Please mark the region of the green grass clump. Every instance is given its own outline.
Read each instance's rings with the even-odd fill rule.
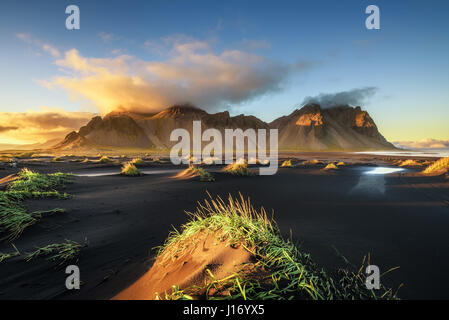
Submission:
[[[428,166],[427,168],[423,170],[423,173],[427,174],[436,172],[441,171],[446,171],[446,173],[449,169],[449,157],[444,157],[446,158],[441,158]]]
[[[61,157],[54,157],[52,160],[52,162],[56,162],[63,161],[63,158]]]
[[[63,187],[67,184],[73,182],[73,175],[71,174],[59,172],[50,174],[43,174],[32,171],[26,168],[24,168],[18,173],[19,179],[13,181],[9,184],[8,191],[10,194],[16,193],[17,195],[21,193],[32,197],[47,196],[58,196],[59,192],[55,189],[58,188]]]
[[[97,161],[100,163],[110,163],[114,161],[112,160],[108,157],[107,156],[103,156]]]
[[[13,240],[19,237],[26,228],[34,224],[43,217],[44,214],[62,213],[66,211],[63,209],[57,208],[45,211],[37,211],[29,213],[25,208],[20,205],[19,201],[21,198],[14,197],[6,192],[0,192],[0,234],[1,236],[0,241],[7,240]]]
[[[141,159],[143,158],[135,158],[131,160],[131,163],[135,165],[144,165],[145,163],[146,162]]]
[[[190,239],[202,233],[220,235],[216,240],[225,241],[232,246],[242,246],[251,253],[253,262],[246,264],[247,268],[220,279],[215,278],[211,270],[206,268],[205,272],[210,278],[203,287],[194,286],[186,288],[179,288],[174,283],[174,290],[166,295],[165,299],[193,299],[191,298],[261,300],[272,299],[279,300],[302,299],[324,300],[341,299],[393,299],[397,297],[391,291],[384,288],[376,291],[366,289],[364,276],[361,268],[356,272],[345,271],[339,273],[337,278],[330,277],[323,269],[319,269],[308,254],[301,252],[296,245],[289,240],[284,239],[274,221],[268,218],[263,207],[258,211],[254,209],[249,200],[245,200],[241,194],[240,199],[234,200],[230,195],[227,203],[220,198],[206,200],[198,206],[195,212],[189,213],[191,220],[183,226],[180,232],[176,230],[170,234],[164,245],[159,250],[158,259],[163,263],[180,256],[187,250],[192,249]]]
[[[121,171],[122,173],[123,174],[127,176],[139,176],[141,175],[141,171],[133,164],[129,162],[128,162],[124,164]]]
[[[248,167],[246,163],[232,163],[223,168],[223,172],[229,173],[235,176],[253,176],[254,174]]]
[[[45,215],[65,212],[65,209],[57,208],[51,210],[41,211],[29,212],[19,203],[26,198],[39,198],[56,197],[62,199],[66,199],[71,196],[66,193],[61,193],[55,189],[73,181],[73,175],[63,173],[43,174],[37,173],[25,168],[18,173],[18,179],[11,182],[6,191],[0,191],[0,229],[1,241],[6,239],[11,240],[15,239],[21,235],[24,230],[38,221]]]
[[[82,245],[77,242],[69,240],[67,240],[64,243],[52,244],[39,248],[31,253],[27,254],[25,258],[26,261],[31,261],[29,260],[35,259],[41,256],[49,256],[46,260],[55,261],[60,261],[60,265],[68,261],[73,260],[78,257]]]
[[[195,165],[190,165],[188,169],[193,171],[199,174],[200,177],[200,181],[208,182],[212,182],[216,180],[215,179],[213,175],[207,171],[200,167],[194,166]]]

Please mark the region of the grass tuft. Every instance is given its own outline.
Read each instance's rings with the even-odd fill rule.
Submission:
[[[444,157],[446,158],[441,158],[433,163],[423,170],[423,173],[427,174],[436,172],[441,171],[446,171],[446,173],[449,169],[449,157]]]
[[[283,161],[283,164],[282,162],[281,167],[294,167],[292,163],[292,160],[291,159]]]
[[[58,172],[49,174],[43,174],[32,171],[26,168],[24,168],[18,173],[19,179],[12,181],[9,186],[8,191],[12,192],[28,194],[37,194],[41,193],[44,195],[49,191],[51,195],[57,193],[56,188],[66,186],[64,185],[73,182],[73,175],[71,174]]]
[[[142,160],[142,158],[135,158],[130,161],[130,162],[135,165],[137,166],[138,165],[145,165],[145,161]]]
[[[77,242],[69,240],[66,240],[66,242],[57,244],[51,244],[43,247],[37,248],[34,252],[28,253],[24,260],[29,261],[35,259],[41,256],[49,256],[46,260],[55,261],[59,260],[61,265],[68,261],[74,260],[79,254],[82,245]]]
[[[322,169],[324,170],[337,170],[339,169],[338,166],[331,162],[332,163],[329,163],[326,165],[327,166]]]
[[[110,157],[104,156],[102,156],[98,161],[98,163],[102,163],[104,164],[113,162],[114,161],[109,158]]]
[[[213,175],[207,171],[200,167],[194,166],[195,165],[190,165],[188,169],[199,174],[200,178],[200,181],[208,182],[212,182],[216,180],[215,179]]]
[[[10,241],[20,236],[24,230],[38,221],[45,215],[65,212],[65,209],[57,208],[51,210],[43,211],[28,212],[19,202],[27,198],[37,198],[56,197],[62,199],[66,199],[71,196],[66,193],[61,193],[55,188],[62,187],[67,183],[71,183],[73,178],[71,174],[60,173],[46,174],[37,173],[25,168],[18,173],[19,178],[11,182],[6,191],[0,191],[0,229],[1,241],[8,239]]]
[[[223,168],[223,172],[229,173],[235,176],[251,176],[255,175],[248,167],[246,163],[240,163],[236,162],[231,164],[230,164]]]
[[[121,169],[122,174],[126,175],[127,176],[138,176],[142,175],[141,171],[133,164],[129,162],[126,162],[122,167],[122,171]]]
[[[191,299],[195,298],[216,299],[233,299],[256,300],[277,299],[281,300],[300,299],[311,299],[316,300],[329,299],[396,299],[395,294],[385,288],[375,291],[366,289],[361,267],[358,272],[345,271],[336,278],[329,277],[326,272],[315,265],[309,255],[300,251],[296,245],[289,240],[284,239],[274,221],[268,217],[264,209],[255,210],[251,203],[240,194],[237,200],[229,196],[228,201],[224,201],[220,197],[207,199],[203,203],[199,203],[195,212],[189,213],[190,221],[181,227],[181,231],[176,230],[171,233],[163,246],[159,248],[158,258],[161,263],[166,263],[172,261],[190,249],[188,240],[202,232],[219,235],[221,241],[226,241],[231,245],[242,246],[252,254],[253,260],[247,267],[222,279],[217,279],[209,269],[204,270],[211,277],[203,287],[178,288],[175,283],[172,292],[165,295],[165,299]]]

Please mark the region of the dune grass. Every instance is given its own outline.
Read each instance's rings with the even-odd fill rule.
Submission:
[[[321,164],[321,162],[319,160],[315,159],[311,160],[306,160],[301,163],[301,165],[314,165]]]
[[[129,162],[126,162],[122,167],[121,173],[124,175],[129,176],[138,176],[142,175],[141,171],[133,164]]]
[[[428,174],[440,171],[446,171],[446,173],[449,169],[449,157],[443,157],[445,158],[441,158],[428,166],[428,167],[423,170],[423,173]]]
[[[35,172],[26,168],[24,168],[18,173],[19,179],[15,180],[10,183],[6,193],[12,196],[19,197],[27,197],[34,198],[51,197],[66,198],[71,197],[66,193],[60,193],[57,189],[65,186],[66,184],[73,183],[73,175],[71,174],[58,172],[49,174],[43,174]]]
[[[337,170],[339,169],[337,165],[335,165],[332,161],[331,163],[329,163],[326,165],[327,166],[322,169],[324,170]]]
[[[19,201],[22,198],[16,198],[5,192],[0,192],[0,241],[7,240],[11,241],[19,237],[25,229],[37,223],[44,215],[48,215],[65,212],[65,209],[57,208],[51,210],[28,212],[25,208],[21,206]]]
[[[230,164],[225,167],[224,167],[222,171],[226,173],[229,173],[235,176],[251,176],[255,175],[248,167],[246,163],[240,163],[236,162],[231,164]]]
[[[341,161],[340,161],[335,165],[340,166],[345,166],[346,165],[345,162]]]
[[[112,160],[107,156],[101,156],[101,157],[98,161],[98,163],[100,163],[104,164],[113,162],[113,160]]]
[[[52,160],[52,162],[56,162],[63,161],[63,158],[61,157],[54,157]]]
[[[130,161],[130,162],[135,165],[137,166],[138,165],[145,165],[145,161],[143,160],[141,159],[143,158],[135,158]]]
[[[191,242],[186,240],[202,232],[222,235],[220,240],[227,241],[232,245],[242,246],[252,254],[253,261],[249,272],[237,272],[222,279],[216,279],[210,269],[204,271],[211,277],[204,287],[178,288],[175,283],[172,292],[165,295],[165,299],[191,299],[195,297],[205,299],[235,299],[254,300],[277,299],[281,300],[298,299],[328,300],[337,299],[395,299],[396,295],[385,288],[375,291],[366,289],[364,276],[361,268],[357,271],[350,271],[346,270],[339,273],[337,278],[330,277],[323,269],[319,269],[308,254],[301,252],[291,240],[284,239],[274,221],[268,217],[264,209],[255,210],[251,203],[241,195],[237,200],[229,196],[228,202],[218,198],[211,198],[199,204],[195,212],[189,213],[190,221],[181,227],[181,231],[174,230],[169,236],[164,245],[159,248],[158,256],[166,262],[174,257],[181,256]]]
[[[413,159],[409,159],[401,161],[398,164],[399,167],[411,167],[422,166],[423,164]]]
[[[193,171],[199,174],[200,178],[200,181],[208,182],[212,182],[216,180],[215,179],[213,175],[207,171],[200,167],[194,166],[196,165],[190,165],[188,169],[189,170]]]
[[[288,160],[283,161],[283,164],[282,162],[281,167],[294,167],[293,163],[292,165],[292,160],[290,159]]]
[[[48,256],[46,260],[55,261],[59,261],[60,264],[73,260],[78,257],[82,245],[77,242],[69,240],[67,240],[63,243],[51,244],[43,247],[37,248],[34,252],[28,253],[24,260],[28,261],[43,256]]]
[[[24,168],[18,174],[19,178],[11,182],[6,191],[0,191],[0,240],[11,240],[15,239],[21,235],[25,229],[39,221],[43,216],[52,214],[65,212],[65,210],[60,208],[49,210],[29,212],[19,203],[26,198],[37,198],[56,197],[62,199],[66,199],[71,197],[66,193],[60,193],[57,189],[73,181],[73,175],[64,173],[42,174]]]

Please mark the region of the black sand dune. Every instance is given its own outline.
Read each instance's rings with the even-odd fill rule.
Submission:
[[[0,263],[0,299],[109,299],[138,279],[152,264],[152,248],[162,244],[173,225],[177,227],[188,220],[184,210],[194,211],[197,201],[206,198],[206,189],[213,195],[242,194],[250,197],[255,207],[264,206],[269,213],[273,209],[280,228],[287,237],[291,228],[293,238],[299,241],[303,250],[310,253],[316,262],[331,272],[344,265],[332,246],[358,267],[364,254],[371,253],[371,263],[379,266],[382,272],[396,266],[401,268],[382,278],[384,283],[395,288],[403,282],[404,286],[399,292],[400,298],[449,298],[446,287],[449,282],[449,232],[449,181],[445,176],[433,177],[407,177],[399,174],[368,176],[364,173],[371,166],[349,166],[334,172],[324,172],[317,168],[282,168],[275,176],[234,177],[221,173],[215,173],[216,182],[202,182],[195,180],[176,180],[171,173],[152,174],[139,177],[128,177],[117,175],[90,177],[76,177],[75,183],[67,186],[67,192],[75,196],[69,200],[44,199],[24,202],[32,210],[62,207],[67,209],[67,213],[48,217],[28,229],[14,243],[21,252],[29,252],[36,246],[41,246],[70,239],[82,243],[86,237],[89,245],[82,249],[79,261],[75,263],[80,267],[82,285],[81,290],[66,291],[64,268],[59,268],[42,258],[28,262],[19,256]],[[89,171],[96,172],[114,169],[118,167],[75,163],[38,163],[27,167],[42,172],[62,171],[75,173]],[[0,252],[12,252],[11,244],[4,242],[0,244]],[[0,179],[19,170],[10,168],[0,171]],[[170,165],[159,165],[154,170],[178,169]]]

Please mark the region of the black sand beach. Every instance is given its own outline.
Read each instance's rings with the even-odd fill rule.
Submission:
[[[67,209],[66,213],[47,217],[25,231],[22,236],[13,242],[21,253],[30,252],[33,248],[69,239],[83,243],[87,239],[88,246],[81,249],[78,265],[81,272],[81,290],[68,291],[64,286],[66,275],[64,269],[42,258],[26,262],[19,256],[0,263],[0,299],[109,299],[135,281],[151,267],[155,247],[163,244],[170,230],[186,222],[188,218],[184,211],[194,211],[197,202],[207,198],[206,192],[224,197],[240,193],[250,198],[255,207],[263,206],[269,212],[274,211],[274,217],[285,236],[298,241],[302,250],[309,253],[316,262],[330,272],[344,266],[343,260],[336,252],[335,248],[355,266],[360,266],[363,256],[370,253],[371,263],[378,265],[382,273],[393,267],[401,266],[381,279],[384,285],[395,289],[402,283],[398,296],[405,299],[449,299],[446,285],[449,281],[449,232],[449,180],[447,176],[421,177],[412,175],[413,170],[385,175],[365,174],[376,166],[366,164],[346,166],[335,172],[323,172],[320,167],[282,168],[273,176],[236,177],[215,172],[216,182],[201,182],[197,180],[177,180],[170,177],[183,168],[167,165],[149,165],[143,169],[153,172],[139,177],[128,177],[117,174],[91,177],[78,175],[73,184],[67,185],[66,191],[74,196],[68,200],[46,199],[25,201],[25,205],[32,211],[60,207]],[[40,172],[69,172],[80,174],[119,171],[119,167],[66,162],[62,163],[30,162],[18,164]],[[7,168],[0,171],[0,178],[16,172],[21,168]],[[1,242],[0,252],[9,252],[13,250],[9,242]],[[370,157],[363,155],[364,161],[369,163]]]

